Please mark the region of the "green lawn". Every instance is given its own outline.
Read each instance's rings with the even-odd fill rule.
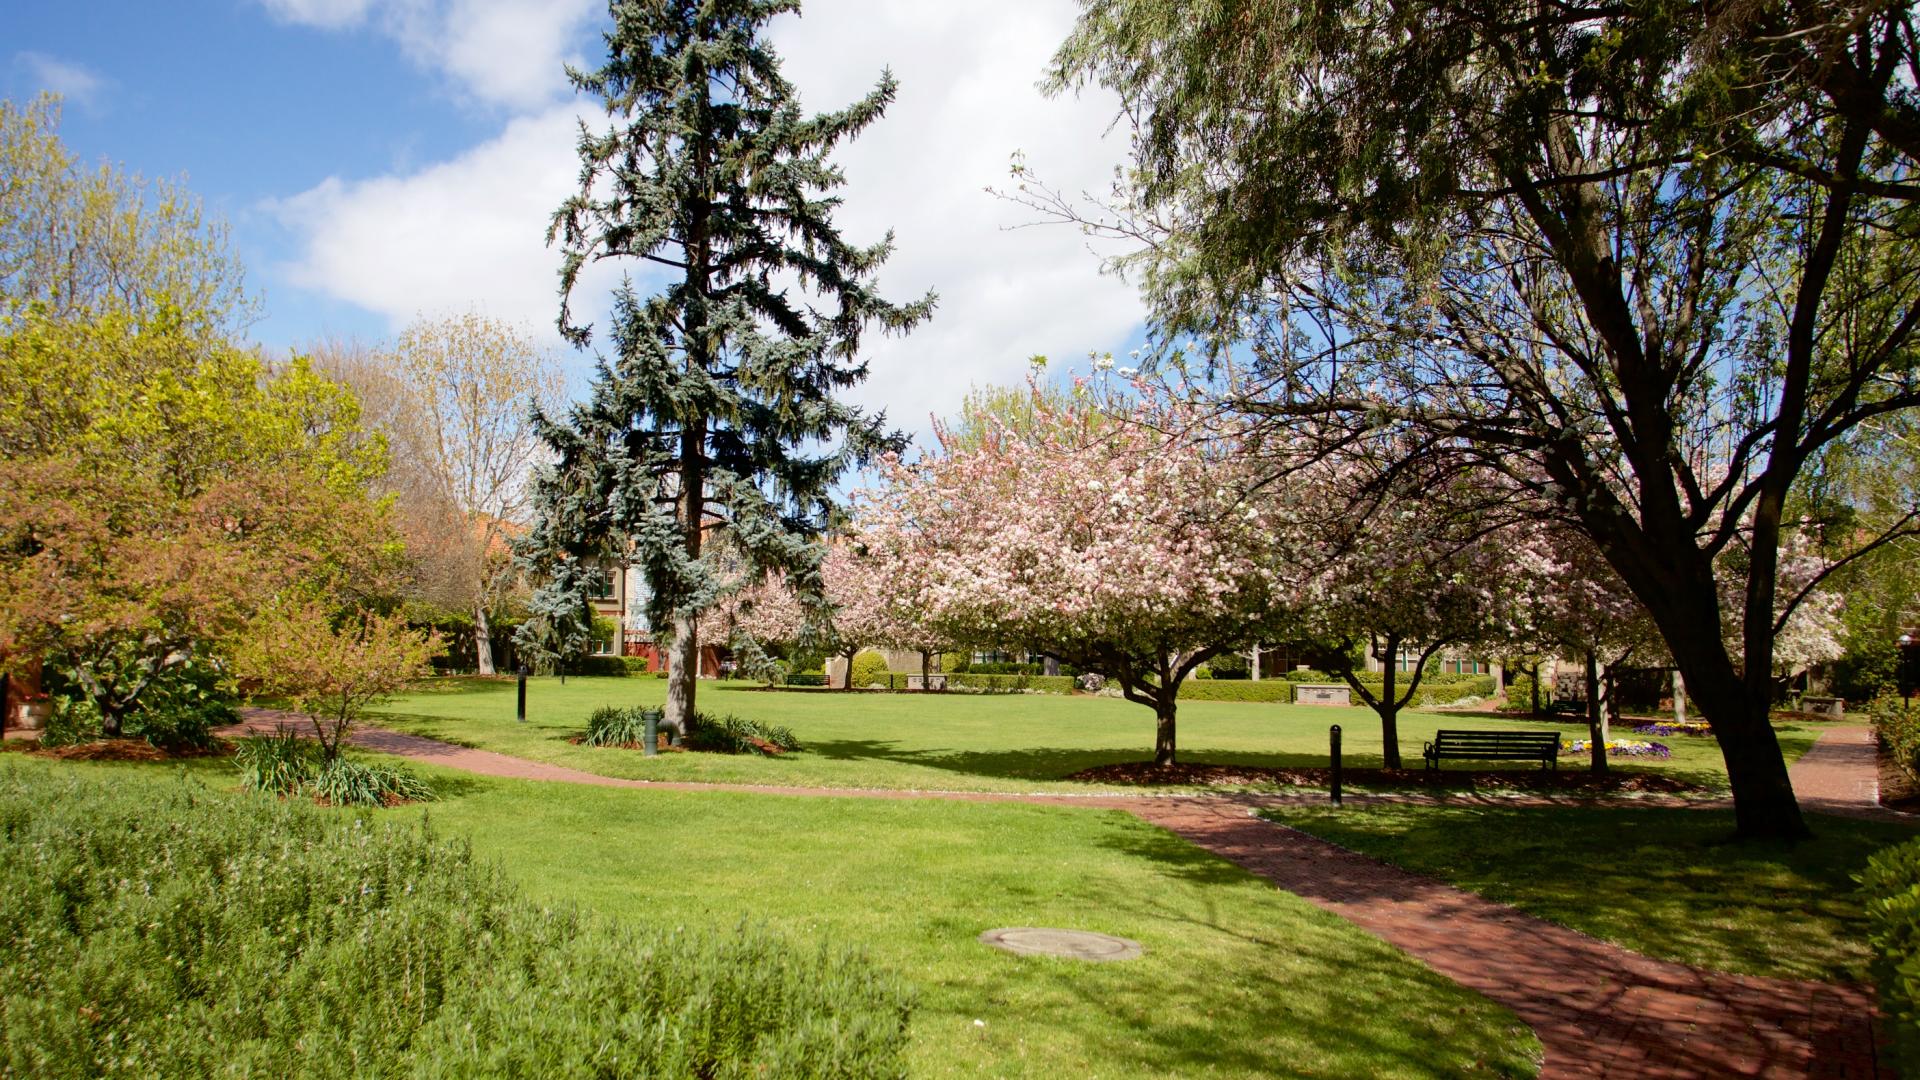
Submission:
[[[1863,908],[1852,878],[1879,847],[1916,836],[1910,827],[1827,817],[1810,819],[1817,838],[1795,845],[1727,842],[1734,829],[1731,813],[1680,809],[1491,809],[1476,807],[1371,806],[1362,808],[1268,811],[1267,817],[1361,852],[1443,880],[1648,955],[1728,972],[1829,981],[1863,981],[1867,956]]]
[[[512,681],[437,680],[387,705],[379,722],[397,729],[607,775],[631,778],[934,790],[1090,790],[1061,779],[1088,767],[1150,758],[1154,718],[1148,709],[1119,699],[1044,695],[930,695],[808,690],[767,691],[744,684],[701,683],[699,708],[784,725],[794,730],[806,751],[777,760],[704,754],[666,754],[650,759],[633,750],[592,748],[569,744],[596,706],[664,703],[665,683],[656,678],[529,679],[528,723],[515,723]],[[1181,703],[1178,733],[1181,761],[1222,765],[1325,766],[1329,724],[1342,724],[1346,761],[1352,768],[1381,765],[1378,719],[1369,709],[1194,701]],[[1409,712],[1401,717],[1401,750],[1407,761],[1418,766],[1421,745],[1441,726],[1483,729],[1558,727],[1568,739],[1585,736],[1583,724]],[[1650,769],[1724,789],[1724,768],[1712,739],[1673,737],[1671,762],[1617,766]],[[1816,724],[1785,724],[1779,734],[1790,761],[1818,735]]]
[[[441,804],[384,813],[420,816],[500,862],[534,897],[627,919],[726,929],[743,920],[766,923],[796,938],[855,944],[917,986],[912,1063],[915,1076],[1046,1077],[1284,1076],[1387,1077],[1533,1076],[1539,1043],[1511,1013],[1440,977],[1369,935],[1156,828],[1119,812],[1021,805],[619,790],[478,778],[422,767],[449,795]],[[1025,925],[1076,927],[1127,936],[1145,944],[1145,957],[1112,965],[1012,957],[975,941],[988,928]],[[231,790],[231,772],[221,763],[195,762],[189,771],[219,791]],[[98,770],[170,767],[35,762],[41,767]]]

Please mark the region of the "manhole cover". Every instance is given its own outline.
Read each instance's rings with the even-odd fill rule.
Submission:
[[[979,940],[994,947],[1019,955],[1038,955],[1062,957],[1093,961],[1123,960],[1140,956],[1144,950],[1137,941],[1094,932],[1061,929],[1021,927],[989,930],[981,934]]]

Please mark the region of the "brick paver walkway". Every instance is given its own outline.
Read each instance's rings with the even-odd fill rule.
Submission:
[[[1541,1078],[1818,1078],[1875,1080],[1876,1042],[1872,997],[1864,988],[1727,975],[1654,960],[1254,816],[1259,807],[1324,801],[1324,797],[1187,797],[1026,795],[995,793],[943,793],[644,781],[613,778],[377,728],[362,728],[352,739],[359,746],[488,776],[660,790],[734,790],[786,795],[1022,801],[1124,809],[1235,863],[1380,937],[1453,979],[1510,1008],[1536,1031],[1546,1050]],[[1915,821],[1879,807],[1871,734],[1860,728],[1830,728],[1791,770],[1804,807],[1814,812]],[[296,718],[266,710],[247,710],[247,729],[267,729]],[[1726,805],[1695,800],[1636,800],[1637,804]],[[1496,805],[1547,804],[1551,799],[1485,799]]]
[[[1709,973],[1645,957],[1438,882],[1378,862],[1297,831],[1254,818],[1248,808],[1222,800],[1141,801],[1127,809],[1366,929],[1447,976],[1512,1009],[1537,1032],[1546,1050],[1542,1079],[1603,1077],[1719,1078],[1724,1077],[1875,1078],[1872,996],[1860,988]]]

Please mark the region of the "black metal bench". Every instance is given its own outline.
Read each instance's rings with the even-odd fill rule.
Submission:
[[[1485,731],[1441,730],[1425,746],[1424,754],[1427,769],[1437,769],[1439,761],[1447,759],[1496,760],[1538,760],[1543,769],[1556,769],[1561,735],[1556,731]]]

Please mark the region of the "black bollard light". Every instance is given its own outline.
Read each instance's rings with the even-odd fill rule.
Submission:
[[[524,664],[517,668],[518,679],[516,720],[522,723],[526,722],[526,692],[528,669]]]
[[[647,709],[643,711],[643,724],[644,738],[643,753],[645,757],[658,756],[658,726],[661,715],[657,710]]]
[[[1336,807],[1342,805],[1342,775],[1341,744],[1342,734],[1340,725],[1336,724],[1330,727],[1331,789],[1331,802]]]

